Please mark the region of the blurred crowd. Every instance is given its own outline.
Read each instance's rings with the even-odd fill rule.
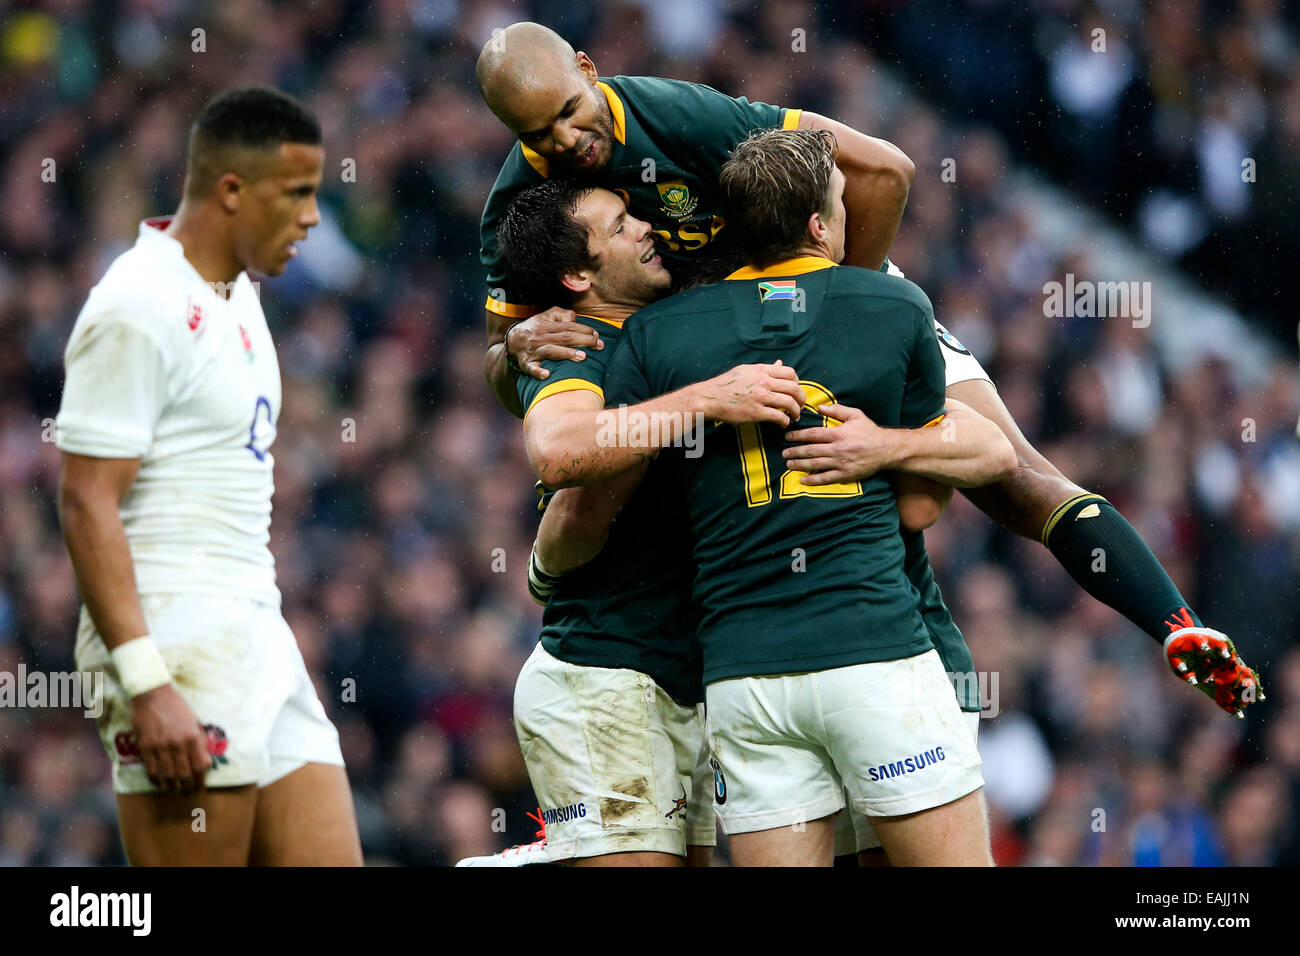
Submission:
[[[541,625],[524,580],[537,503],[517,421],[500,409],[481,377],[483,280],[477,258],[479,212],[511,139],[475,96],[472,64],[493,26],[539,18],[589,53],[603,74],[656,74],[707,82],[732,95],[815,110],[897,143],[917,162],[918,176],[893,259],[930,294],[940,318],[985,364],[1022,429],[1069,477],[1109,498],[1138,528],[1206,622],[1229,633],[1262,676],[1269,700],[1236,722],[1168,674],[1157,642],[1081,593],[1040,545],[1008,536],[960,497],[927,537],[939,581],[985,675],[990,712],[980,728],[997,858],[1001,864],[1271,864],[1300,862],[1300,654],[1296,641],[1300,485],[1294,341],[1284,348],[1264,381],[1243,381],[1220,359],[1172,373],[1148,332],[1123,319],[1045,317],[1043,283],[1093,273],[1085,234],[1064,254],[1048,254],[1003,184],[1016,162],[1061,174],[1075,194],[1128,221],[1146,185],[1186,191],[1214,222],[1273,215],[1252,193],[1224,208],[1207,169],[1195,183],[1157,153],[1140,169],[1088,134],[1053,145],[1017,135],[1041,108],[1016,61],[1035,62],[1060,106],[1050,130],[1179,142],[1196,164],[1197,123],[1215,118],[1254,145],[1282,143],[1300,116],[1293,21],[1269,0],[1239,3],[1200,33],[1200,3],[1039,3],[995,67],[936,87],[915,49],[955,50],[975,40],[964,21],[1009,14],[1003,4],[733,2],[388,0],[381,3],[152,0],[47,0],[13,5],[0,21],[0,646],[0,669],[70,670],[79,602],[54,512],[58,459],[51,422],[59,404],[62,350],[86,293],[147,217],[173,211],[181,189],[186,125],[210,95],[235,82],[266,81],[303,97],[325,123],[324,220],[284,277],[261,283],[283,373],[272,540],[286,616],[342,739],[368,863],[441,864],[533,839],[535,805],[510,720],[513,683]],[[76,711],[0,709],[0,864],[121,863],[107,763],[91,723]],[[1110,73],[1089,85],[1073,52],[1096,19],[1110,25],[1110,50],[1125,49],[1126,86]],[[1251,254],[1198,277],[1228,283],[1242,269],[1260,297],[1280,292],[1280,276]],[[925,101],[898,98],[876,80],[880,61],[921,82]],[[1157,106],[1136,126],[1115,105],[1135,84],[1153,92]],[[977,81],[1004,84],[996,115],[983,115]],[[956,181],[942,178],[941,159],[955,158]],[[1297,242],[1289,219],[1278,241]]]
[[[1300,37],[1300,4],[1283,0],[1031,0],[862,0],[865,15],[842,19],[860,24],[860,36],[896,54],[945,116],[978,117],[1006,134],[1017,157],[1042,168],[1088,201],[1134,227],[1147,247],[1181,263],[1201,284],[1229,295],[1239,308],[1267,318],[1289,340],[1295,335],[1295,313],[1278,284],[1257,281],[1260,276],[1281,274],[1300,254],[1300,241],[1291,212],[1300,178],[1294,155],[1300,143],[1300,76],[1295,67]]]

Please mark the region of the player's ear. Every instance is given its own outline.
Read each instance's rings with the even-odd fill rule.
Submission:
[[[825,240],[829,231],[819,211],[815,211],[809,218],[807,225],[807,231],[810,238],[816,242],[820,242]]]
[[[575,293],[581,293],[591,289],[592,281],[590,274],[585,271],[578,272],[569,272],[563,273],[560,277],[561,284],[567,289]]]
[[[584,51],[578,51],[575,55],[575,63],[580,72],[582,72],[589,82],[595,83],[599,75],[593,62]]]
[[[244,184],[242,177],[235,173],[226,173],[220,177],[214,188],[218,202],[227,213],[234,213],[238,211],[242,203]]]

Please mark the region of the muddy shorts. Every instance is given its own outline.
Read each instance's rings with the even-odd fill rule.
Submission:
[[[545,825],[550,860],[565,860],[622,852],[661,852],[685,857],[687,845],[712,846],[717,841],[712,801],[714,777],[706,747],[703,705],[680,705],[648,676],[633,670],[574,665],[553,657],[539,643],[521,670],[515,689],[514,717],[521,748]]]

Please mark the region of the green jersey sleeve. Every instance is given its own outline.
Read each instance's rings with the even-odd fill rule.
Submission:
[[[530,163],[521,144],[515,143],[492,188],[485,205],[480,224],[480,262],[486,274],[487,290],[486,310],[510,319],[525,319],[542,308],[537,304],[524,301],[521,290],[511,283],[497,241],[497,229],[509,203],[522,189],[542,183],[546,177]]]
[[[517,379],[517,391],[526,417],[536,404],[546,398],[564,391],[583,390],[594,392],[604,403],[606,378],[611,361],[621,352],[622,330],[619,325],[583,315],[576,315],[576,321],[598,331],[605,342],[605,350],[588,350],[584,361],[559,360],[545,361],[541,364],[552,374],[543,380],[521,373]]]
[[[732,149],[754,131],[777,127],[796,128],[802,111],[749,100],[745,97],[730,97],[709,86],[690,82],[650,77],[618,77],[618,85],[629,93],[628,99],[641,114],[640,119],[647,130],[670,140],[674,145],[674,156],[681,165],[701,169],[717,170],[728,157]]]
[[[552,373],[546,380],[540,380],[525,374],[518,375],[517,390],[526,416],[537,403],[548,397],[565,391],[584,390],[593,392],[604,401],[603,372],[590,358],[582,362],[566,360],[560,361],[546,361],[541,364]]]
[[[913,305],[915,316],[913,344],[902,401],[900,425],[905,428],[916,428],[930,424],[945,413],[945,363],[935,334],[933,310],[928,298],[922,293]]]

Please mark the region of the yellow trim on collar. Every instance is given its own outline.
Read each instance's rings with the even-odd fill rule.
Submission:
[[[575,313],[575,315],[601,322],[621,329],[626,320],[619,320],[611,319],[580,313]]]
[[[727,280],[746,280],[800,275],[838,266],[838,264],[828,259],[818,256],[802,256],[776,263],[764,269],[758,269],[748,266],[742,268],[727,276]]]
[[[615,137],[620,144],[626,145],[625,108],[620,98],[610,85],[602,81],[598,81],[597,85],[604,94],[609,105],[613,121]]]
[[[489,295],[486,300],[485,307],[487,311],[509,318],[527,318],[540,311],[536,306],[524,304],[511,304]]]
[[[548,178],[549,166],[548,160],[521,142],[519,144],[523,157],[534,170],[544,178]]]

